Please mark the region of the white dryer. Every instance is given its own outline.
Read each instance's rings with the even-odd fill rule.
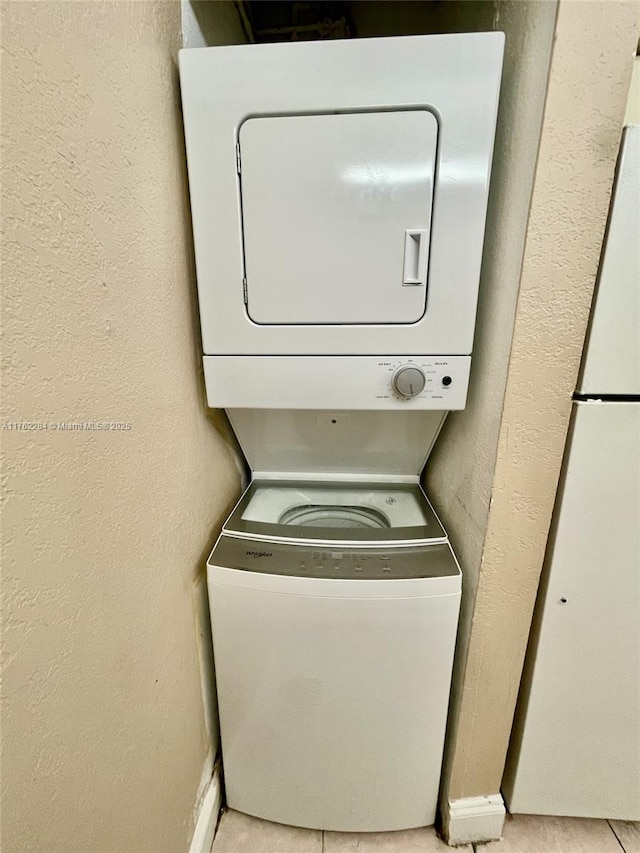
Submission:
[[[207,394],[210,406],[263,408],[463,409],[470,364],[504,41],[503,32],[185,49],[179,57]],[[409,395],[400,392],[389,374],[411,365],[425,376]]]
[[[417,483],[254,481],[230,516],[207,564],[226,791],[229,807],[272,821],[319,829],[354,831],[395,830],[432,824],[435,818],[461,591],[461,573],[443,529]]]

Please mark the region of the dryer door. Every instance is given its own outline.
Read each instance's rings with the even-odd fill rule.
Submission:
[[[430,111],[411,110],[248,118],[240,127],[239,138],[247,313],[256,324],[406,324],[416,322],[425,314],[430,232],[438,130],[437,120]]]

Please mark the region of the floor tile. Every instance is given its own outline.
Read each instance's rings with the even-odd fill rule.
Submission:
[[[613,831],[607,822],[603,820],[522,815],[507,816],[504,829],[504,836],[501,842],[477,845],[476,853],[623,853]]]
[[[322,831],[307,830],[264,821],[235,811],[229,810],[223,814],[213,845],[212,853],[322,853]]]
[[[611,820],[609,822],[622,847],[626,853],[640,853],[640,821],[635,822],[627,821]]]
[[[324,853],[452,853],[452,848],[446,845],[436,834],[433,828],[425,828],[395,832],[373,833],[348,833],[324,832]],[[472,849],[470,845],[455,850],[471,853]]]

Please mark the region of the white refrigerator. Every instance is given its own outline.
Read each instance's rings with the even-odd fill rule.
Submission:
[[[640,820],[640,124],[625,128],[595,299],[558,494],[503,785],[504,797],[511,813],[521,813]]]

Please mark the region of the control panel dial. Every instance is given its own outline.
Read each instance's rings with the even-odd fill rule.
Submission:
[[[417,396],[424,390],[426,382],[425,375],[421,368],[413,365],[406,365],[399,368],[394,375],[392,382],[394,390],[400,395],[405,398],[411,398]]]

